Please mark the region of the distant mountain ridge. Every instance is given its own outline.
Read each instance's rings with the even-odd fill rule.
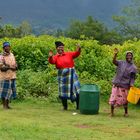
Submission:
[[[63,28],[67,27],[71,19],[78,19],[83,20],[88,16],[92,16],[97,19],[103,22],[107,25],[111,26],[113,23],[111,18],[113,14],[114,15],[120,14],[121,8],[129,4],[131,0],[22,0],[1,0],[0,9],[0,17],[3,17],[2,18],[1,22],[6,23],[15,24],[20,24],[22,20],[26,20],[30,22],[36,28],[41,26],[45,27]]]

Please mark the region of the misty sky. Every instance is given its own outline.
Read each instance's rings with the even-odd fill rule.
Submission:
[[[0,0],[0,16],[2,17],[2,21],[0,22],[6,23],[17,24],[24,20],[27,20],[34,24],[50,24],[58,26],[62,24],[66,24],[72,19],[79,19],[83,20],[88,16],[92,16],[108,24],[111,20],[112,15],[121,13],[120,12],[122,7],[130,3],[130,0]]]

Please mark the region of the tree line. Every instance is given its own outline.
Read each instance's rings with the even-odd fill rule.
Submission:
[[[14,27],[13,25],[9,24],[1,25],[0,23],[0,38],[6,37],[13,38],[11,37],[18,38],[22,37],[32,34],[32,27],[31,26],[27,21],[23,21],[19,26]]]

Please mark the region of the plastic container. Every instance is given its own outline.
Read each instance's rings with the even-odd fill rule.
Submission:
[[[84,114],[98,114],[99,110],[99,101],[100,91],[97,85],[93,84],[84,84],[86,85],[82,85],[82,87],[80,89],[80,97],[79,108],[81,113]]]
[[[128,94],[127,98],[128,102],[132,103],[133,104],[137,104],[140,98],[140,89],[135,87],[131,87]]]

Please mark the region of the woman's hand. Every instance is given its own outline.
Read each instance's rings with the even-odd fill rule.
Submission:
[[[117,55],[119,51],[116,47],[114,50],[114,54],[116,54]]]
[[[49,52],[49,57],[52,57],[53,55],[53,51],[51,49]]]
[[[118,63],[116,59],[118,52],[119,52],[117,48],[114,49],[114,50],[113,63],[114,64],[117,66],[118,66]]]
[[[17,64],[13,64],[15,65],[11,65],[10,68],[12,71],[16,71],[17,69]]]
[[[75,45],[77,46],[77,51],[80,52],[81,52],[81,48],[80,44]]]
[[[3,65],[1,68],[1,71],[4,72],[5,72],[11,68],[7,65]]]

